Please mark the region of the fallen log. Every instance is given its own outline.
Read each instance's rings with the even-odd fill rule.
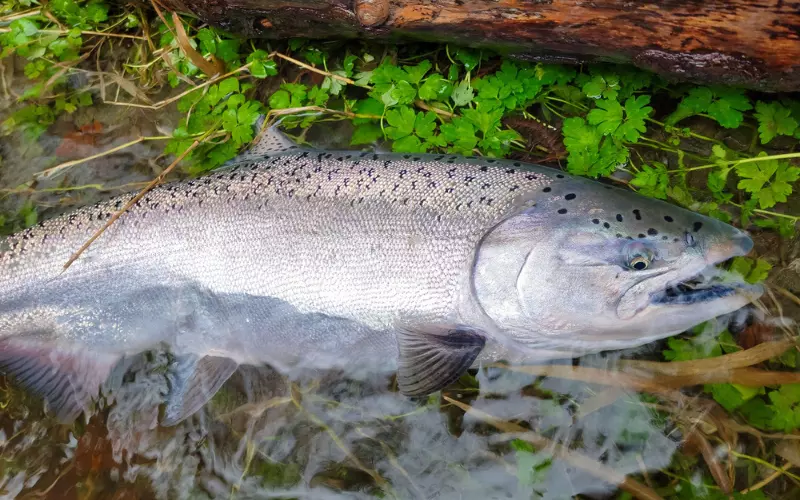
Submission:
[[[275,39],[293,37],[336,39],[361,38],[396,42],[410,40],[444,42],[497,50],[505,54],[530,60],[577,63],[596,61],[630,63],[672,79],[740,86],[767,91],[800,91],[800,2],[777,0],[651,0],[632,1],[612,0],[578,1],[548,0],[159,0],[170,8],[193,13],[204,21],[246,37]]]

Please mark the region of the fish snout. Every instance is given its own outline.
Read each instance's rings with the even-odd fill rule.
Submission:
[[[715,241],[708,246],[705,257],[706,262],[710,265],[718,263],[734,257],[747,255],[752,249],[754,245],[752,238],[746,233],[735,229],[735,233],[726,238]]]

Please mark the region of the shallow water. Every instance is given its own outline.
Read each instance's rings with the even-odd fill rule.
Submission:
[[[674,391],[658,399],[609,383],[597,384],[515,372],[499,368],[485,368],[461,379],[442,394],[414,401],[399,394],[391,377],[352,381],[336,373],[314,372],[290,381],[267,367],[242,367],[202,411],[184,423],[168,428],[158,426],[159,409],[169,388],[165,372],[169,354],[155,351],[126,372],[122,387],[92,415],[69,427],[58,423],[44,411],[41,403],[4,378],[0,386],[0,492],[4,498],[313,498],[439,498],[443,499],[616,497],[625,475],[635,475],[642,485],[681,458],[677,454],[686,437],[687,421],[696,426],[709,411],[699,398]],[[18,134],[3,138],[0,188],[17,191],[2,197],[2,211],[14,211],[29,197],[49,215],[122,191],[134,190],[159,173],[170,160],[160,157],[162,143],[146,141],[107,156],[64,169],[26,189],[19,188],[39,173],[71,159],[85,157],[148,136],[168,134],[178,115],[97,105],[58,121],[34,144]],[[575,366],[620,371],[619,357],[658,358],[659,346],[646,346],[636,351],[586,356],[574,362]],[[323,148],[347,143],[347,128],[318,129],[308,138]],[[708,474],[700,459],[686,482]],[[742,437],[742,450],[758,447],[754,440]],[[58,189],[89,184],[98,186],[68,191]]]

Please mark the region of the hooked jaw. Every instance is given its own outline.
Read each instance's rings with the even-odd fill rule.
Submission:
[[[739,308],[763,295],[763,287],[746,283],[741,277],[735,274],[717,269],[715,265],[734,257],[747,255],[753,248],[753,240],[745,233],[737,230],[736,234],[722,240],[713,242],[705,248],[705,260],[707,267],[701,272],[689,278],[668,284],[664,289],[651,295],[651,302],[660,305],[685,305],[705,303],[722,299],[728,299],[732,307]],[[745,298],[745,303],[736,307],[736,303],[742,302]]]

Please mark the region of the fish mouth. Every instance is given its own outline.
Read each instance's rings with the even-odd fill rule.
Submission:
[[[670,283],[662,290],[651,295],[651,302],[660,305],[685,305],[703,303],[738,295],[752,296],[752,300],[758,298],[763,292],[763,286],[746,283],[740,275],[711,266],[700,273],[687,279],[678,282]]]

